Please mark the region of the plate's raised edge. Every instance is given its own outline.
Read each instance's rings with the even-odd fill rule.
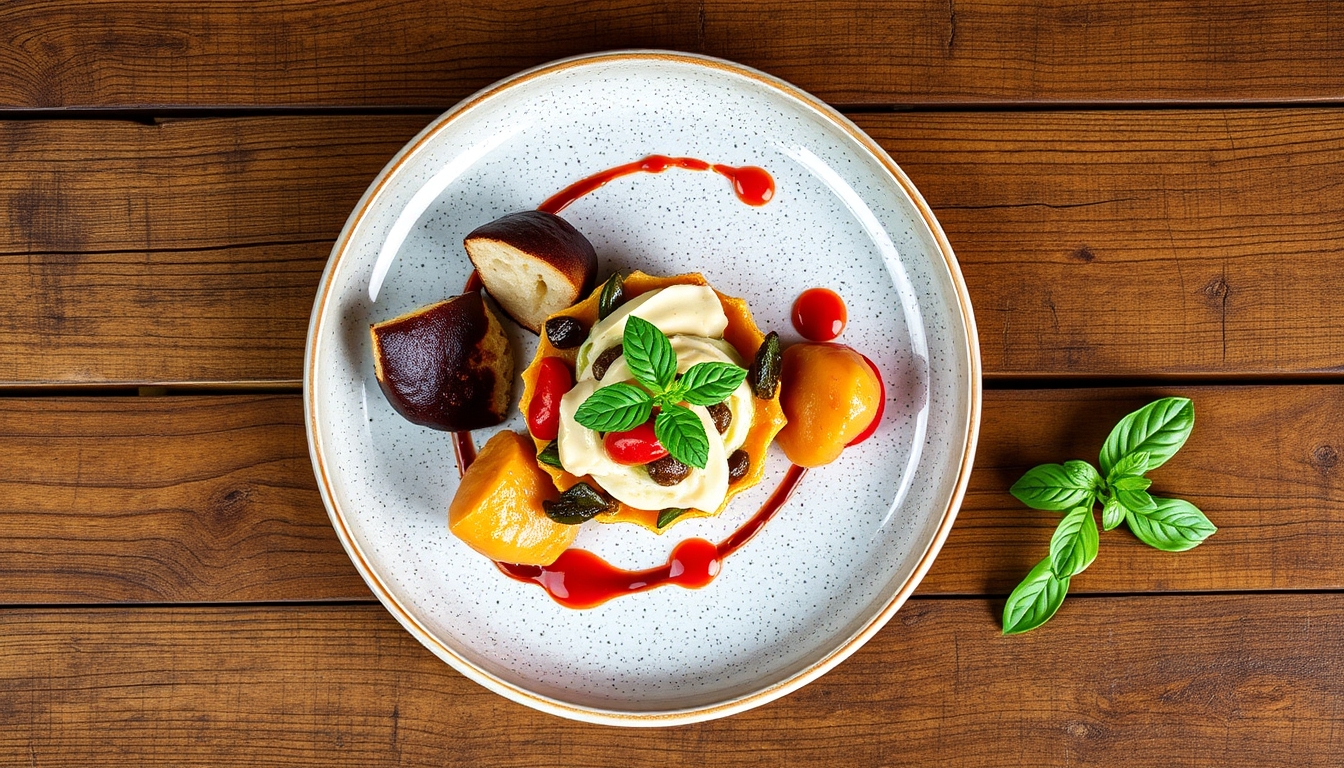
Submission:
[[[721,59],[679,52],[630,50],[576,56],[529,69],[479,91],[427,126],[392,158],[359,201],[333,246],[314,304],[305,347],[303,398],[310,455],[326,509],[342,544],[366,583],[398,622],[419,641],[464,676],[505,697],[547,713],[590,723],[642,727],[670,726],[715,719],[760,706],[804,686],[843,661],[882,628],[910,596],[931,565],[951,529],[968,484],[977,443],[982,389],[978,337],[969,295],[952,248],[931,209],[910,180],[882,148],[847,118],[806,92],[768,74]],[[571,68],[608,61],[663,61],[701,66],[745,77],[782,93],[840,127],[879,160],[913,202],[939,247],[956,293],[966,331],[963,363],[967,372],[968,411],[964,427],[963,455],[956,483],[937,530],[909,578],[881,611],[820,661],[793,676],[754,693],[711,706],[663,712],[629,712],[581,707],[534,693],[490,675],[440,642],[405,609],[376,575],[351,534],[335,501],[322,452],[313,384],[322,316],[331,292],[332,280],[354,231],[396,170],[437,132],[474,107],[519,84]]]

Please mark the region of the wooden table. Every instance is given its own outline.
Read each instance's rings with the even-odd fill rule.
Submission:
[[[1048,0],[699,0],[220,2],[12,0],[0,7],[0,291],[8,305],[0,324],[0,764],[763,766],[1339,765],[1344,757],[1344,470],[1341,466],[1344,368],[1344,10],[1337,1],[1052,3]],[[356,200],[390,155],[439,112],[501,76],[560,56],[619,47],[671,48],[728,57],[787,79],[842,108],[902,165],[936,210],[960,258],[979,322],[987,394],[972,486],[948,543],[916,595],[872,642],[824,678],[773,704],[724,720],[672,729],[627,731],[564,721],[514,704],[465,679],[420,647],[374,600],[337,543],[317,493],[302,428],[299,378],[308,311],[331,244]],[[1177,556],[1148,549],[1123,530],[1103,534],[1101,554],[1052,623],[1024,637],[998,636],[1003,597],[1043,553],[1057,516],[1022,508],[1005,489],[1032,464],[1093,455],[1114,420],[1154,397],[1177,394],[1194,398],[1198,426],[1184,451],[1154,474],[1158,490],[1195,501],[1221,529],[1201,547]]]

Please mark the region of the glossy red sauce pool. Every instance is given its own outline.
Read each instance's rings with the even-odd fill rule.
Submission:
[[[571,184],[546,200],[538,207],[540,211],[557,214],[578,199],[600,188],[614,179],[638,173],[661,173],[671,168],[677,168],[695,171],[713,171],[729,179],[739,200],[751,206],[763,206],[773,198],[775,190],[773,177],[764,169],[753,166],[736,167],[711,163],[695,158],[651,155],[640,160],[611,168],[592,175]]]
[[[593,553],[578,549],[568,549],[549,566],[519,565],[495,562],[499,570],[517,581],[537,583],[557,602],[567,607],[580,609],[595,607],[618,596],[647,591],[666,584],[698,589],[708,584],[721,572],[723,560],[748,542],[787,501],[807,470],[797,466],[791,466],[785,477],[755,515],[725,540],[716,545],[704,539],[690,538],[676,545],[666,563],[655,568],[633,571],[618,568]]]
[[[812,341],[823,342],[834,340],[842,333],[847,321],[847,310],[843,299],[835,292],[825,288],[811,288],[802,292],[793,304],[791,318],[795,329],[805,338]]]

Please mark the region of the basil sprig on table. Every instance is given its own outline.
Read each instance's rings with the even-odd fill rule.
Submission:
[[[1159,550],[1175,552],[1193,548],[1215,532],[1216,528],[1194,504],[1178,499],[1157,498],[1147,493],[1152,481],[1143,475],[1168,461],[1187,440],[1194,426],[1194,407],[1188,398],[1163,398],[1128,415],[1115,426],[1100,452],[1100,471],[1082,460],[1036,466],[1015,483],[1009,491],[1030,508],[1066,512],[1050,541],[1049,553],[1009,595],[1003,614],[1003,634],[1016,634],[1036,628],[1053,616],[1066,596],[1070,578],[1084,571],[1098,555],[1099,535],[1093,509],[1099,503],[1102,508],[1102,529],[1110,531],[1124,522],[1138,539]]]
[[[745,379],[747,370],[736,365],[718,362],[697,363],[678,378],[676,355],[667,336],[653,324],[639,317],[631,316],[627,320],[622,339],[623,355],[632,374],[640,386],[618,383],[602,387],[586,399],[575,412],[575,420],[584,427],[601,432],[622,432],[648,421],[655,406],[660,409],[654,423],[655,436],[665,449],[677,460],[689,466],[702,469],[707,465],[709,445],[706,429],[699,417],[682,403],[704,406],[714,405],[727,399]]]

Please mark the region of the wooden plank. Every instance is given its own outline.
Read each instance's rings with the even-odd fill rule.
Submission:
[[[1344,36],[1329,4],[1302,0],[1137,4],[1124,0],[1075,5],[1044,0],[838,0],[801,5],[784,0],[677,2],[670,0],[579,0],[445,4],[428,0],[407,0],[391,6],[378,0],[315,4],[294,0],[266,3],[231,0],[189,7],[166,0],[26,0],[4,4],[0,28],[16,31],[0,47],[0,104],[13,108],[234,107],[384,106],[442,109],[503,76],[562,56],[620,48],[659,48],[699,52],[733,59],[784,77],[830,101],[853,104],[991,104],[1033,102],[1177,102],[1340,99],[1344,94]]]
[[[301,405],[297,396],[41,399],[0,398],[0,557],[4,574],[4,603],[49,603],[119,601],[231,601],[370,596],[336,539],[318,496],[305,442]]]
[[[1344,758],[1344,734],[1338,726],[1344,667],[1338,644],[1344,628],[1344,595],[1183,596],[1073,600],[1043,629],[1022,637],[1001,638],[994,620],[998,605],[984,600],[913,600],[866,646],[823,678],[776,702],[726,719],[676,728],[623,730],[562,720],[509,702],[455,673],[419,645],[377,606],[318,606],[0,611],[0,687],[7,727],[0,730],[0,753],[27,764],[100,764],[397,766],[727,766],[1022,765],[1335,766]]]
[[[1328,267],[1344,253],[1344,161],[1344,110],[1284,110],[856,115],[915,180],[940,217],[962,263],[977,314],[988,377],[1338,375],[1344,356],[1344,337],[1330,329],[1344,274]],[[297,380],[301,374],[301,344],[323,255],[369,180],[428,117],[329,116],[178,120],[148,126],[127,122],[0,122],[0,143],[22,148],[0,171],[0,277],[0,292],[14,299],[0,325],[0,383]]]
[[[337,543],[315,488],[303,434],[299,396],[176,397],[0,399],[0,564],[0,604],[367,599],[370,595]],[[1074,593],[1254,590],[1344,589],[1344,478],[1337,467],[1344,430],[1344,399],[1334,386],[988,392],[972,484],[952,534],[919,591],[927,595],[1006,594],[1045,553],[1058,515],[1025,509],[1005,491],[1029,466],[1095,456],[1110,426],[1127,412],[1163,394],[1186,394],[1197,404],[1196,432],[1176,458],[1153,473],[1155,493],[1186,498],[1205,510],[1220,532],[1194,551],[1175,555],[1148,549],[1123,530],[1103,533],[1100,558],[1071,586]]]

